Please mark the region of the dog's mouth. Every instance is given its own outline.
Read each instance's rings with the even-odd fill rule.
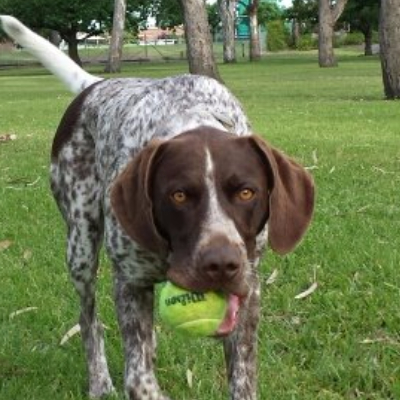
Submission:
[[[239,313],[241,300],[238,296],[233,294],[228,294],[228,304],[226,313],[224,318],[217,330],[214,336],[217,337],[224,337],[232,333],[236,326],[238,322]]]

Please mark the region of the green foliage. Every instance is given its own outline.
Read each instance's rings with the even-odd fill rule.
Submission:
[[[179,0],[155,0],[157,1],[146,2],[150,3],[151,14],[156,17],[156,21],[157,25],[163,28],[172,28],[177,26],[183,24],[183,10],[181,4]]]
[[[364,35],[360,32],[352,32],[345,35],[344,36],[341,42],[344,45],[360,45],[364,44]]]
[[[99,0],[95,1],[87,0],[38,0],[34,1],[16,0],[0,0],[0,13],[13,15],[32,28],[39,29],[45,28],[49,29],[56,30],[63,36],[67,36],[71,32],[79,32],[95,33],[106,24],[110,25],[112,18],[113,4],[108,0]]]
[[[68,44],[70,54],[76,62],[80,63],[77,47],[79,41],[77,37],[78,32],[85,32],[86,36],[79,40],[83,40],[90,36],[107,31],[111,31],[113,18],[113,1],[107,0],[37,0],[33,1],[17,0],[0,0],[0,13],[13,15],[31,28],[37,30],[56,30]],[[125,26],[127,34],[126,41],[131,42],[137,36],[140,26],[152,12],[163,12],[169,15],[179,15],[167,7],[178,2],[163,0],[157,2],[146,0],[127,0],[127,8]]]
[[[372,33],[372,42],[375,43],[379,43],[380,39],[379,38],[379,32],[375,30]]]
[[[289,33],[285,27],[284,22],[280,20],[276,20],[268,23],[267,28],[267,46],[269,51],[277,51],[286,49],[288,40]]]
[[[338,48],[344,46],[361,46],[365,44],[365,37],[363,33],[359,32],[349,32],[351,33],[347,33],[340,36],[334,36],[334,38],[333,43],[335,48]],[[372,33],[372,43],[379,43],[379,37],[378,32],[374,31]]]
[[[339,48],[345,46],[360,46],[364,44],[365,40],[364,35],[360,32],[351,32],[339,36],[335,35],[333,37],[333,48]],[[318,48],[318,36],[311,34],[304,34],[300,36],[297,44],[294,48],[298,50],[303,51],[313,50]],[[378,43],[378,36],[377,32],[373,32],[373,43]]]
[[[312,33],[313,29],[317,23],[318,19],[318,0],[293,0],[292,6],[285,10],[284,15],[285,18],[290,20],[294,19],[300,24],[301,32],[302,34],[307,33]]]
[[[219,14],[218,8],[218,4],[216,3],[212,3],[214,4],[206,4],[206,9],[208,17],[208,20],[212,34],[214,35],[218,30],[220,26],[221,22],[221,18]]]
[[[137,32],[134,30],[125,30],[123,37],[123,40],[124,44],[137,44],[139,40],[138,37]]]
[[[48,29],[58,31],[63,39],[68,41],[79,32],[84,32],[88,35],[97,34],[104,31],[110,31],[112,26],[113,6],[113,1],[107,0],[98,0],[94,1],[90,0],[37,0],[33,1],[17,0],[0,0],[0,13],[13,15],[30,27],[37,30],[42,29]],[[127,0],[126,29],[134,34],[136,34],[141,21],[146,20],[150,12],[150,6],[152,2],[145,0]]]
[[[273,21],[282,19],[284,10],[274,1],[272,0],[265,1],[261,1],[258,6],[257,15],[259,25],[266,25],[269,21]]]
[[[299,38],[298,42],[295,48],[298,50],[302,51],[306,51],[316,49],[318,48],[318,38],[313,36],[312,34],[304,34],[299,37]]]
[[[365,34],[370,30],[374,29],[377,30],[379,22],[379,10],[380,2],[377,0],[349,0],[339,21],[345,22],[349,24],[352,31],[359,31]]]

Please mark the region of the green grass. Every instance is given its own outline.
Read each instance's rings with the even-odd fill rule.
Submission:
[[[317,201],[314,221],[307,236],[295,252],[282,258],[268,252],[261,267],[263,285],[262,322],[259,334],[259,400],[323,400],[354,399],[377,400],[400,399],[400,234],[400,191],[399,103],[384,101],[378,58],[362,58],[342,50],[339,69],[318,69],[315,53],[273,55],[254,65],[243,63],[219,68],[226,83],[242,102],[257,132],[311,169],[316,181]],[[49,192],[48,181],[49,150],[54,132],[64,109],[72,98],[55,79],[39,70],[22,69],[13,71],[0,71],[0,134],[12,133],[18,135],[15,141],[0,144],[0,241],[11,240],[13,245],[0,252],[0,400],[49,400],[86,399],[86,372],[79,337],[74,337],[64,347],[58,344],[66,331],[77,322],[78,302],[70,284],[64,263],[64,227]],[[177,400],[219,400],[227,397],[222,352],[218,343],[206,340],[183,341],[157,323],[159,334],[157,373],[162,388]],[[122,393],[122,353],[111,295],[111,274],[108,262],[103,256],[99,284],[100,314],[107,327],[106,337],[110,368],[118,389]],[[186,71],[186,63],[128,66],[123,75],[159,77]],[[320,287],[305,300],[294,300],[295,295],[308,287],[315,277]],[[275,268],[279,276],[273,285],[266,285],[266,279]],[[38,308],[10,319],[10,313],[26,307]],[[186,370],[193,371],[193,387],[189,388],[186,381]]]

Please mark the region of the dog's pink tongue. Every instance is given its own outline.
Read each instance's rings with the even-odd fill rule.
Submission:
[[[228,306],[226,314],[224,319],[216,332],[216,336],[225,336],[232,332],[236,325],[238,317],[240,302],[239,297],[235,295],[230,294],[228,298]]]

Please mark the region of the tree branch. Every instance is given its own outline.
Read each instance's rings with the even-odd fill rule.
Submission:
[[[83,37],[78,40],[78,42],[83,42],[87,39],[93,36],[99,35],[104,33],[104,30],[98,29],[99,30],[94,30],[88,33]]]
[[[333,6],[332,11],[332,19],[335,24],[340,17],[342,13],[343,12],[348,0],[337,0],[335,5]]]

